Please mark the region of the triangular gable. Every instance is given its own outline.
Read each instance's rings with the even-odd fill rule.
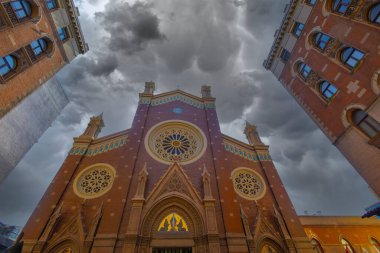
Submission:
[[[195,201],[201,203],[201,199],[198,193],[195,189],[190,180],[182,168],[178,163],[173,163],[168,169],[165,173],[160,179],[157,184],[149,194],[146,200],[149,202],[149,200],[154,200],[165,194],[173,192],[173,193],[177,192],[185,195],[189,197]]]
[[[215,108],[215,104],[214,103],[215,99],[213,98],[202,99],[202,98],[195,96],[189,93],[187,93],[181,90],[177,90],[169,92],[168,92],[152,96],[153,97],[146,97],[144,96],[140,97],[140,104],[149,104],[152,106],[156,106],[176,101],[180,101],[187,104],[195,107],[200,109],[209,108]]]

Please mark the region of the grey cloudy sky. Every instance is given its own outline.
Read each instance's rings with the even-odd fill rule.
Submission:
[[[24,158],[17,167],[0,186],[0,221],[23,226],[63,161],[72,144],[72,138],[79,135],[85,128],[90,116],[104,111],[105,126],[102,136],[129,128],[138,103],[138,92],[142,92],[145,81],[155,80],[158,93],[179,88],[199,96],[202,83],[211,85],[213,94],[217,99],[217,111],[224,133],[245,142],[243,131],[245,119],[257,125],[263,140],[270,145],[270,150],[282,179],[298,213],[303,214],[306,209],[310,215],[320,210],[324,215],[361,215],[363,209],[376,201],[366,184],[302,110],[273,76],[261,67],[273,41],[273,34],[280,24],[286,2],[277,0],[163,0],[131,1],[112,0],[108,2],[100,0],[83,0],[77,3],[81,12],[80,21],[90,50],[84,57],[79,57],[59,73],[58,77],[71,101],[51,127]]]

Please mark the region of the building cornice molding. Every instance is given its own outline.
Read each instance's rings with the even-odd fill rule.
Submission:
[[[276,29],[275,38],[267,58],[264,62],[263,64],[266,69],[270,68],[277,53],[280,47],[281,43],[282,40],[290,24],[296,8],[300,0],[291,0],[291,1],[286,7],[286,12],[285,16],[284,16],[279,29],[277,31]]]

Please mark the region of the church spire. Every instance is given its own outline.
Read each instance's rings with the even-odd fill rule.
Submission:
[[[244,134],[245,134],[248,140],[249,144],[253,146],[258,145],[264,145],[261,140],[257,131],[257,127],[255,125],[251,124],[247,121],[246,120],[246,125],[244,130]]]
[[[103,113],[101,113],[101,114],[97,116],[91,117],[87,127],[83,134],[79,137],[89,137],[93,139],[94,139],[97,137],[101,130],[104,126],[103,118]]]
[[[209,98],[213,97],[211,95],[211,86],[207,85],[202,85],[201,90],[202,98]]]
[[[155,83],[152,81],[148,82],[145,82],[145,87],[144,94],[148,94],[153,95],[153,94],[155,90]]]

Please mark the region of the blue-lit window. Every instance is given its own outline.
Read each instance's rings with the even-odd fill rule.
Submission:
[[[8,55],[4,57],[0,57],[0,75],[3,77],[9,73],[14,69],[16,68],[16,59],[14,56]]]
[[[333,97],[336,93],[337,92],[337,88],[332,84],[326,81],[323,81],[320,86],[322,96],[327,99],[329,99]]]
[[[332,4],[333,4],[332,7],[333,11],[338,13],[345,14],[348,8],[352,1],[350,0],[334,0]]]
[[[380,131],[380,123],[378,122],[370,116],[365,112],[362,110],[358,109],[352,112],[352,122],[363,132],[371,138],[376,136]]]
[[[375,5],[370,9],[369,16],[369,20],[373,23],[375,23],[379,25],[380,23],[380,3],[379,3]]]
[[[58,28],[58,34],[61,41],[63,41],[68,38],[67,32],[66,32],[65,28]]]
[[[56,0],[46,0],[46,2],[48,9],[53,10],[51,9],[56,9],[57,7],[57,5]]]
[[[351,68],[356,68],[364,56],[364,53],[354,48],[350,47],[343,49],[341,55],[341,59],[344,64]]]
[[[280,55],[280,58],[285,62],[287,62],[289,59],[291,54],[290,53],[290,52],[285,49],[282,49],[282,51]]]
[[[38,40],[32,42],[30,45],[32,49],[35,56],[37,56],[41,54],[42,54],[45,50],[46,52],[47,44],[46,40],[42,39],[38,39]]]
[[[318,0],[307,0],[306,3],[310,5],[315,5],[317,1]]]
[[[301,34],[304,27],[304,24],[297,22],[296,22],[293,28],[292,34],[293,33],[296,37],[300,37]]]
[[[323,33],[319,32],[318,33],[314,35],[314,42],[317,47],[322,50],[324,49],[331,38],[331,37]]]
[[[309,75],[311,71],[311,67],[308,65],[304,63],[300,63],[299,66],[299,73],[300,73],[302,77],[306,79]]]
[[[18,20],[21,20],[27,17],[30,17],[31,15],[31,5],[25,0],[18,0],[10,2],[12,8]]]

